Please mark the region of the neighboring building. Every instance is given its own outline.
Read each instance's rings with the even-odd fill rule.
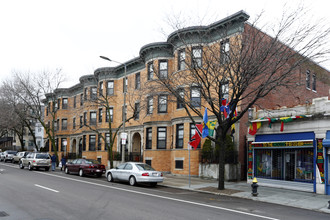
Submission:
[[[56,145],[60,155],[74,155],[101,160],[103,164],[108,164],[108,153],[103,140],[98,136],[96,132],[83,125],[86,124],[104,135],[108,135],[108,120],[112,121],[111,125],[114,131],[120,126],[123,118],[124,91],[127,91],[126,107],[127,106],[126,118],[134,115],[128,106],[134,106],[141,110],[136,112],[135,118],[126,123],[125,132],[128,133],[126,145],[126,149],[130,160],[143,161],[150,164],[158,170],[177,174],[188,175],[189,169],[189,158],[187,145],[195,130],[189,117],[178,101],[170,101],[170,94],[159,91],[157,95],[143,94],[142,90],[146,84],[156,79],[154,75],[154,65],[158,68],[164,78],[168,73],[184,71],[186,63],[191,62],[189,57],[193,57],[195,64],[199,65],[204,55],[203,48],[198,48],[191,54],[186,54],[187,50],[174,32],[168,38],[166,42],[148,44],[141,48],[139,57],[130,60],[116,67],[100,68],[95,70],[94,74],[81,77],[79,83],[73,87],[57,89],[54,93],[46,95],[45,123],[54,128],[56,136]],[[272,109],[283,106],[289,107],[310,101],[314,98],[328,95],[329,87],[321,76],[329,76],[329,72],[317,66],[311,73],[316,83],[309,84],[318,87],[317,92],[313,89],[306,90],[305,83],[307,67],[298,72],[297,84],[303,82],[299,86],[281,91],[275,91],[259,103],[265,108]],[[230,44],[232,37],[242,34],[249,25],[246,21],[250,17],[242,11],[208,26],[191,27],[183,30],[189,38],[192,48],[200,38],[196,37],[196,33],[206,31],[211,35],[208,39],[210,44],[221,41]],[[239,162],[241,166],[242,179],[246,178],[247,164],[247,135],[248,114],[237,124],[234,139],[235,146],[239,152]],[[199,175],[199,168],[201,148],[190,152],[191,175]],[[183,88],[183,92],[189,93],[191,99],[200,106],[205,101],[201,99],[201,95],[194,84]],[[106,115],[105,108],[92,102],[102,95],[109,97],[111,111],[110,115]],[[124,129],[120,128],[113,151],[120,153],[122,148],[120,137]],[[52,126],[52,119],[49,112],[56,108],[55,122]],[[226,35],[221,35],[216,32],[226,27]],[[126,66],[127,68],[127,80],[124,80]],[[209,115],[209,120],[212,120],[212,115]],[[52,100],[55,94],[56,101]],[[201,122],[202,118],[196,121]],[[44,147],[49,147],[49,143]]]
[[[258,178],[258,184],[291,189],[313,192],[330,195],[330,110],[330,102],[327,96],[325,97],[313,99],[311,104],[305,105],[300,105],[290,108],[285,107],[275,110],[258,110],[250,120],[254,124],[257,129],[255,135],[248,135],[248,150],[249,166],[248,175],[250,182],[253,176]]]

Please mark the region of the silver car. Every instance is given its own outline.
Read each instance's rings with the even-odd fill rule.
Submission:
[[[158,182],[163,182],[163,176],[162,172],[157,171],[153,169],[150,165],[144,163],[134,162],[129,162],[121,164],[118,167],[111,169],[106,172],[107,181],[111,182],[115,180],[129,182],[130,185],[135,185],[138,183],[148,183],[152,186],[156,186]]]
[[[30,153],[20,159],[19,166],[22,170],[26,165],[30,171],[34,169],[34,167],[37,171],[40,168],[44,168],[48,172],[51,166],[51,162],[50,155],[47,153],[40,153],[32,152],[34,153]]]
[[[11,161],[9,162],[13,162],[13,157],[16,155],[17,151],[8,150],[4,152],[4,162]]]
[[[4,152],[0,152],[0,161],[3,161],[5,157]]]
[[[25,151],[21,151],[23,152],[18,152],[13,158],[13,163],[19,163],[20,159],[25,156],[29,153],[31,152]]]

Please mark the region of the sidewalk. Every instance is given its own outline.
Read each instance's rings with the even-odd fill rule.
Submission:
[[[323,195],[307,192],[298,191],[262,186],[258,186],[258,194],[257,198],[251,195],[251,185],[246,182],[225,182],[225,190],[217,190],[218,181],[213,179],[203,179],[196,177],[190,177],[190,188],[189,185],[189,178],[186,176],[179,176],[168,174],[164,175],[164,182],[159,184],[164,186],[184,189],[208,193],[237,197],[259,201],[289,206],[306,209],[328,213],[330,214],[330,209],[328,209],[330,199],[330,195]]]

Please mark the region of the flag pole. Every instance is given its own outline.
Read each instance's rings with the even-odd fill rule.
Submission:
[[[191,147],[189,143],[188,142],[188,147],[189,161],[189,189],[191,185],[191,181],[190,168],[190,149]]]

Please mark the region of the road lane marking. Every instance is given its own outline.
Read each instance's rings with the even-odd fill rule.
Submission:
[[[74,181],[82,183],[86,183],[91,185],[104,187],[132,193],[148,196],[153,197],[169,200],[174,201],[190,204],[206,207],[236,213],[244,215],[247,215],[259,218],[273,220],[280,220],[275,218],[274,218],[251,213],[232,209],[221,207],[206,204],[179,199],[163,196],[147,193],[126,189],[116,187],[102,184],[85,181],[84,180],[74,179],[69,177],[61,176],[44,172],[38,172],[38,173],[51,176]]]
[[[43,186],[37,184],[33,184],[36,186],[53,192],[59,193],[59,191],[53,189]]]

